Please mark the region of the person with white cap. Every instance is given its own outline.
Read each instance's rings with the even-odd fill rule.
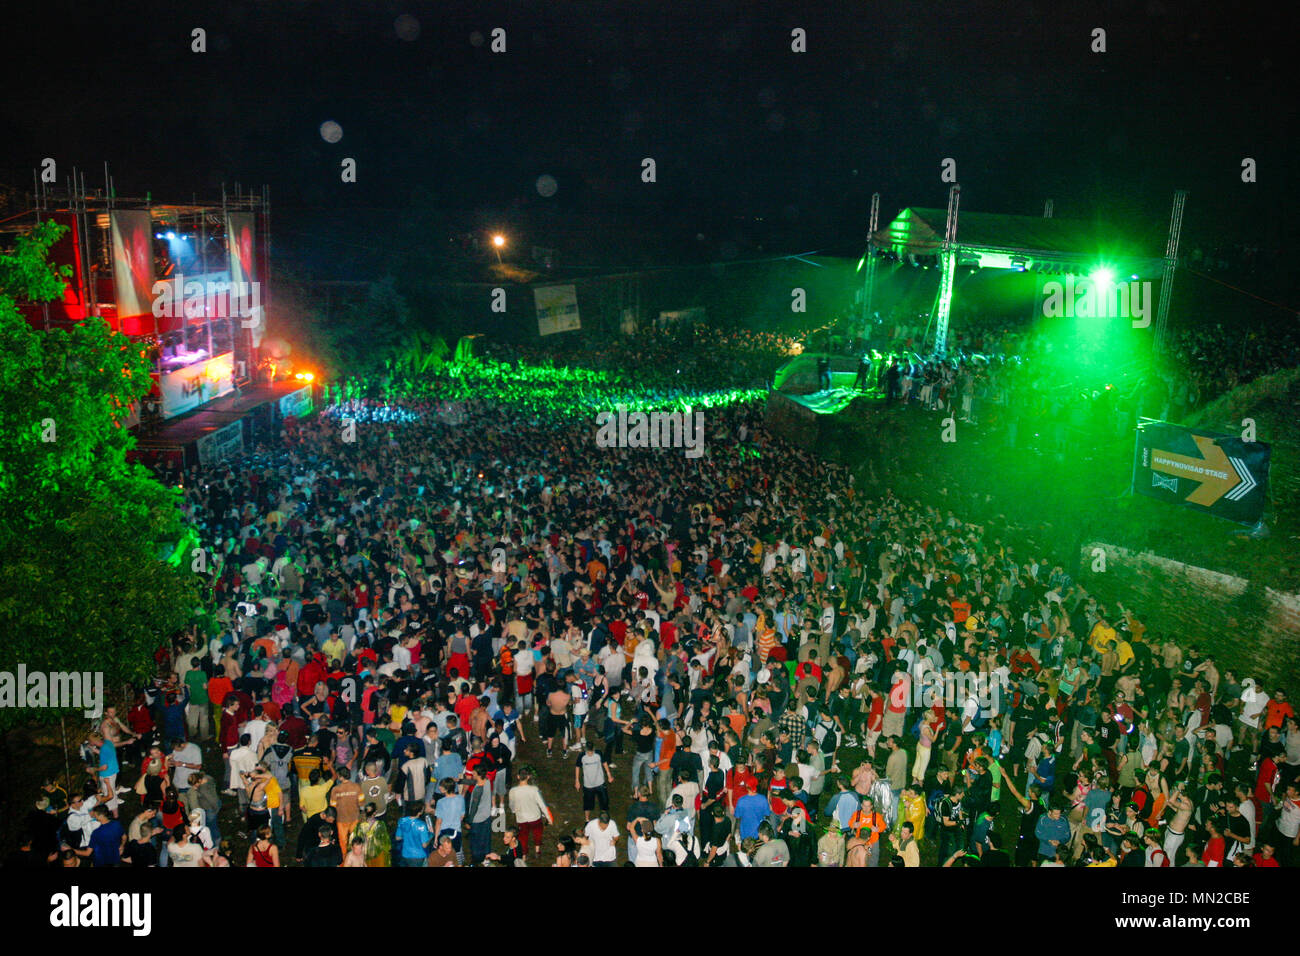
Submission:
[[[205,850],[213,849],[214,843],[209,829],[205,822],[205,811],[200,808],[196,808],[190,812],[188,819],[188,828],[191,839]]]

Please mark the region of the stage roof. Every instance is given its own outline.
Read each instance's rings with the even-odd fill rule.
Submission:
[[[961,211],[958,216],[956,244],[969,251],[986,250],[1061,260],[1119,256],[1129,260],[1150,260],[1153,267],[1160,262],[1159,251],[1144,246],[1106,226],[1088,221]],[[908,206],[893,221],[873,235],[872,244],[877,248],[890,249],[898,254],[931,255],[940,252],[947,221],[947,210]]]

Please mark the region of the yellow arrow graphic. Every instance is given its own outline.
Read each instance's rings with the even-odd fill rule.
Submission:
[[[1195,458],[1158,449],[1152,449],[1151,466],[1152,470],[1199,482],[1199,487],[1184,500],[1190,503],[1206,506],[1211,505],[1240,483],[1241,479],[1224,452],[1213,439],[1193,434],[1194,439],[1202,458]]]

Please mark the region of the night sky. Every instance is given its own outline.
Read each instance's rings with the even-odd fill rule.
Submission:
[[[613,264],[641,241],[670,256],[729,239],[732,251],[860,250],[872,192],[881,191],[883,222],[907,205],[943,206],[940,160],[955,158],[966,210],[1038,215],[1049,196],[1059,217],[1101,217],[1162,238],[1174,189],[1189,189],[1188,231],[1282,246],[1291,242],[1288,185],[1295,79],[1283,6],[1261,18],[1233,4],[1000,2],[994,3],[515,3],[263,2],[196,4],[148,1],[105,4],[40,3],[40,22],[9,21],[0,127],[0,177],[23,190],[43,156],[88,169],[88,186],[101,186],[107,159],[120,192],[168,201],[219,196],[221,182],[271,185],[278,254],[298,257],[318,273],[346,272],[392,243],[446,243],[449,229],[513,228],[534,244],[562,246],[569,259]],[[1239,163],[1248,155],[1258,162],[1258,183],[1242,184]],[[344,131],[338,144],[323,141],[319,126],[331,119]],[[190,52],[192,28],[207,29],[207,53]],[[343,157],[357,160],[357,183],[339,181]],[[1090,52],[1092,28],[1105,28],[1108,53]],[[640,181],[642,158],[656,159],[658,183]],[[790,51],[795,27],[806,30],[808,53]],[[545,173],[557,182],[554,196],[540,196],[536,180]],[[506,53],[489,50],[495,27],[506,29]]]

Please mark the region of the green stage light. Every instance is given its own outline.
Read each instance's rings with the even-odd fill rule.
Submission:
[[[1090,275],[1090,279],[1099,287],[1109,287],[1114,283],[1115,275],[1114,270],[1108,267],[1101,266],[1093,270]]]
[[[860,258],[858,262],[856,267],[855,272],[860,272],[865,262],[865,256]]]

